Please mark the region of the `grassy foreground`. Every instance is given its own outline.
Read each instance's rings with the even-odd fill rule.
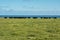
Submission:
[[[60,19],[0,19],[0,40],[60,40]]]

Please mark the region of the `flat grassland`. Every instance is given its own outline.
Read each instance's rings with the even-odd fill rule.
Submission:
[[[60,40],[60,19],[1,19],[0,17],[0,40]]]

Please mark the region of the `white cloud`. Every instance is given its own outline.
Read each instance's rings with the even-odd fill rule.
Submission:
[[[60,10],[56,9],[57,10],[51,9],[44,9],[36,7],[28,6],[24,7],[20,6],[22,7],[11,7],[5,6],[1,6],[0,8],[0,12],[6,12],[4,13],[9,12],[26,12],[24,11],[29,12],[45,12],[45,11],[49,13],[56,13],[60,12]]]

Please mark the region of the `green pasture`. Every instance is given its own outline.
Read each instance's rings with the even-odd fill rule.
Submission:
[[[0,18],[0,40],[60,40],[60,19],[4,19]]]

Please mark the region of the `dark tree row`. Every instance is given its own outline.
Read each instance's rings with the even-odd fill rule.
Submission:
[[[44,19],[51,19],[52,18],[57,19],[57,17],[4,17],[5,19],[10,18],[19,18],[19,19],[23,18],[23,19],[27,18],[31,18],[35,19],[39,18]]]

